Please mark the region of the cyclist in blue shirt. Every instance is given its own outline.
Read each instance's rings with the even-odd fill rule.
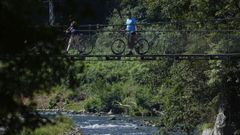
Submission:
[[[131,12],[128,12],[127,15],[128,17],[125,23],[126,27],[126,29],[128,36],[128,46],[130,50],[128,54],[129,55],[133,54],[132,51],[134,47],[136,35],[137,28],[136,23],[137,22],[135,18],[133,17],[132,16]]]

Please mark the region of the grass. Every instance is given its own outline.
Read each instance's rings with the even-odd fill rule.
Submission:
[[[22,135],[59,135],[63,134],[63,133],[68,131],[73,125],[72,121],[68,118],[61,116],[57,116],[55,120],[55,124],[47,124],[34,130],[35,131],[28,129],[23,129],[21,133],[19,134]]]

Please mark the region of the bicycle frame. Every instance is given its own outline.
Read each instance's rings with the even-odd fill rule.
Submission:
[[[131,42],[130,39],[131,41],[130,37],[130,33],[129,33],[124,30],[119,30],[121,31],[117,33],[121,33],[119,34],[126,40],[128,47],[130,42]],[[135,45],[137,40],[141,38],[138,37],[141,37],[139,33],[139,32],[136,31],[136,35],[133,36],[135,36],[134,47]],[[114,39],[119,39],[118,35],[117,37],[116,35]]]
[[[116,54],[122,54],[125,50],[126,45],[126,41],[127,41],[128,48],[132,50],[132,49],[136,49],[135,50],[138,54],[143,55],[148,52],[149,48],[149,45],[147,40],[143,38],[141,38],[141,35],[137,33],[137,34],[133,36],[136,36],[137,37],[133,39],[132,40],[129,34],[130,34],[132,33],[128,33],[124,31],[119,31],[121,32],[120,35],[122,35],[123,38],[127,40],[125,40],[124,40],[116,36],[115,40],[114,40],[111,48],[113,53]],[[115,47],[117,48],[122,48],[120,49],[116,49],[117,50],[114,49]],[[115,51],[118,50],[120,51]],[[114,47],[112,46],[116,46]]]
[[[149,40],[149,44],[151,48],[152,47],[156,41],[157,41],[160,34],[159,32],[157,35],[155,31],[153,38]],[[125,31],[121,31],[118,33],[122,33],[121,34],[125,39],[127,42],[127,43],[131,43],[129,41],[130,39],[128,35],[128,34],[130,34]],[[142,32],[140,31],[136,31],[135,39],[136,37],[135,41],[134,45],[135,45],[137,40],[141,39],[142,37],[140,33]],[[118,38],[120,37],[117,37],[114,39]]]
[[[80,55],[81,54],[87,55],[90,54],[92,52],[93,48],[92,44],[90,45],[85,45],[89,42],[90,38],[90,34],[86,35],[85,35],[79,31],[77,34],[72,37],[72,36],[71,34],[68,38],[68,41],[66,51],[67,53],[70,49],[71,47],[74,50],[78,51]],[[71,43],[68,42],[70,42],[69,40],[71,39]]]

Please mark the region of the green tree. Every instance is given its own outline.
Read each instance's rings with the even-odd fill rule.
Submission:
[[[62,55],[62,44],[57,40],[57,34],[59,31],[53,28],[45,27],[37,23],[36,16],[41,16],[42,10],[42,2],[39,0],[34,1],[30,0],[25,0],[21,1],[15,0],[7,1],[9,0],[2,0],[0,3],[0,22],[1,20],[0,29],[0,43],[1,41],[0,52],[1,55],[0,64],[0,127],[6,128],[6,134],[17,134],[24,127],[35,128],[44,123],[39,115],[34,110],[35,103],[31,102],[33,98],[33,94],[42,91],[49,91],[53,86],[57,85],[65,79],[69,77],[67,71],[72,64],[73,63]],[[23,102],[30,99],[29,103]]]

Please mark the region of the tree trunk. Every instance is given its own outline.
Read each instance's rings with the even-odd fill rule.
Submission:
[[[213,135],[224,135],[224,129],[226,125],[226,121],[224,120],[226,120],[226,116],[224,114],[224,109],[225,108],[221,107],[219,109],[218,115],[217,115],[213,131]]]
[[[213,133],[213,129],[209,128],[210,129],[204,129],[202,133],[202,135],[212,135]]]

